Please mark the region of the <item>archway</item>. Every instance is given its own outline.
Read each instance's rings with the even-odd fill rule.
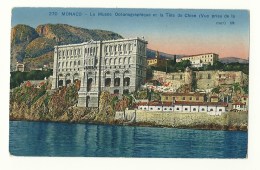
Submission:
[[[62,87],[63,85],[63,80],[59,80],[58,83],[58,87]]]
[[[114,81],[114,86],[120,86],[120,78],[115,78]]]
[[[130,78],[129,77],[125,77],[124,80],[124,86],[129,86],[130,84]]]
[[[124,89],[123,92],[123,94],[129,94],[129,89]]]
[[[91,90],[93,79],[91,78],[89,78],[87,82],[87,92],[89,92]]]
[[[119,94],[119,90],[117,89],[115,89],[114,92],[114,94]]]
[[[67,80],[66,81],[66,86],[71,83],[71,80],[69,79]]]
[[[111,78],[106,78],[105,81],[105,87],[110,87],[111,85]]]

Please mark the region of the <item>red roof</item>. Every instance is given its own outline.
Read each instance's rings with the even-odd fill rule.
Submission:
[[[140,102],[135,105],[140,106],[166,106],[181,105],[198,106],[222,106],[227,107],[228,105],[227,103],[223,102],[193,102],[179,101],[174,102],[176,103],[168,102],[162,102],[164,103],[158,102]]]
[[[168,92],[161,94],[164,96],[205,96],[205,94],[203,93],[179,93]]]
[[[218,98],[218,96],[211,96],[211,98]]]
[[[183,105],[198,106],[222,106],[227,107],[228,105],[227,103],[223,102],[191,102],[181,101],[177,101],[176,100],[175,105]]]

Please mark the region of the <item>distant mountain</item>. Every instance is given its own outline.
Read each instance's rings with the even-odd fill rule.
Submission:
[[[226,57],[224,58],[219,58],[220,62],[225,63],[237,63],[235,62],[241,63],[245,63],[243,64],[248,63],[250,62],[248,60],[235,57]]]
[[[12,28],[11,35],[11,70],[13,70],[17,61],[19,62],[24,61],[28,67],[33,67],[45,64],[53,60],[53,51],[55,45],[62,45],[76,43],[80,43],[85,42],[91,40],[105,40],[120,39],[124,37],[116,33],[110,31],[100,30],[93,29],[93,30],[71,26],[66,24],[48,24],[40,25],[35,29],[29,26],[19,24]],[[30,64],[26,63],[26,60],[30,61]],[[44,60],[44,63],[40,62]],[[48,58],[48,61],[45,59]]]
[[[160,58],[173,59],[175,55],[176,54],[170,54],[158,51],[160,56]],[[147,50],[147,58],[154,58],[156,54],[156,50],[148,49]],[[180,58],[184,55],[176,55],[176,58]]]

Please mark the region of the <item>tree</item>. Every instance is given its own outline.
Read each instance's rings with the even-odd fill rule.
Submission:
[[[220,86],[216,87],[211,90],[211,92],[216,94],[220,93]]]

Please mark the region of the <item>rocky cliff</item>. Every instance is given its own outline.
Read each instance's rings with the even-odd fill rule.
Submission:
[[[44,25],[40,25],[35,29],[29,26],[25,25],[17,25],[12,28],[11,35],[11,59],[13,65],[15,65],[16,61],[22,62],[21,61],[25,62],[27,67],[35,67],[40,65],[42,66],[47,63],[52,62],[53,58],[49,56],[53,54],[54,45],[61,45],[75,43],[80,43],[91,40],[91,39],[96,40],[104,40],[119,39],[124,37],[116,33],[110,31],[100,30],[93,30],[71,26],[66,24],[46,24]],[[34,58],[40,58],[37,60],[30,60]],[[48,61],[46,61],[47,57]]]
[[[80,82],[78,82],[67,87],[64,87],[58,90],[54,91],[50,91],[51,85],[49,82],[43,82],[41,87],[32,85],[29,82],[20,87],[13,89],[10,95],[10,120],[19,120],[42,121],[65,122],[88,122],[109,123],[113,123],[114,119],[114,114],[113,110],[107,110],[112,107],[108,99],[111,99],[110,93],[106,92],[102,93],[100,99],[100,111],[95,108],[85,108],[75,107],[77,103],[79,86]]]

